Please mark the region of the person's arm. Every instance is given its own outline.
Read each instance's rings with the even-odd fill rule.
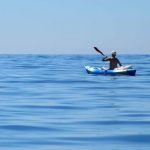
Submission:
[[[121,61],[120,63],[119,59],[117,59],[119,65],[122,66]]]
[[[106,56],[106,57],[103,58],[102,61],[110,61],[110,58]]]

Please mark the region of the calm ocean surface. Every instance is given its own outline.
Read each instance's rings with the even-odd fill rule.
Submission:
[[[0,55],[0,150],[79,150],[150,150],[150,55],[124,55],[118,56],[124,65],[132,64],[137,70],[136,76],[111,76],[93,75],[87,74],[84,68],[84,65],[98,66],[107,66],[107,62],[101,62],[101,56],[97,55],[12,55]]]

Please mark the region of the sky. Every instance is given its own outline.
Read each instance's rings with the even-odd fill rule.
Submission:
[[[150,8],[150,0],[0,0],[0,53],[3,54],[96,54],[92,46],[96,46],[105,53],[111,53],[112,50],[116,50],[119,54],[150,54]]]

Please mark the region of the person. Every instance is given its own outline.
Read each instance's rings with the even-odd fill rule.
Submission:
[[[112,51],[112,57],[107,57],[107,56],[102,59],[102,61],[109,61],[110,62],[109,66],[109,70],[113,70],[118,67],[118,63],[120,67],[121,65],[122,67],[122,65],[119,60],[120,59],[116,58],[116,51]]]

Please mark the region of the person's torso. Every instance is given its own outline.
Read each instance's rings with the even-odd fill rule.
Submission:
[[[110,69],[113,70],[113,69],[117,68],[118,60],[117,58],[111,58],[110,61]]]

